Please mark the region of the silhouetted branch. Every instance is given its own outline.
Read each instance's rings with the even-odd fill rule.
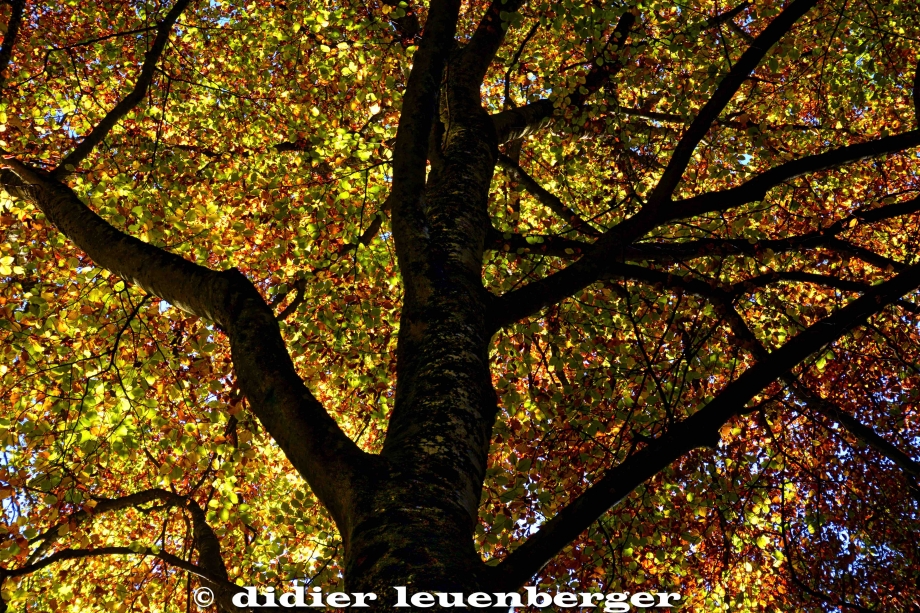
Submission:
[[[920,464],[885,439],[870,427],[865,425],[831,401],[823,398],[810,390],[788,370],[779,377],[805,404],[820,414],[840,424],[852,435],[890,460],[904,472],[914,493],[919,492],[917,479],[920,475]],[[727,317],[733,331],[746,348],[750,350],[758,361],[769,360],[771,355],[727,299],[716,297]],[[796,278],[819,283],[825,280],[813,278],[823,276],[804,273],[791,274],[787,272],[786,277]],[[868,291],[872,286],[855,284],[849,289],[863,292]],[[910,304],[900,299],[894,302],[900,305]]]
[[[730,70],[704,105],[679,141],[664,172],[649,197],[649,203],[653,209],[669,199],[677,186],[698,144],[750,74],[761,62],[769,51],[818,0],[795,0],[792,4],[788,5],[755,39]]]
[[[808,156],[779,165],[755,176],[736,187],[672,202],[662,217],[663,221],[692,217],[715,211],[725,211],[745,204],[762,200],[769,190],[791,179],[807,174],[838,167],[865,159],[898,152],[920,145],[920,129],[875,140],[839,148],[820,154]]]
[[[66,561],[108,556],[134,556],[155,557],[170,565],[195,575],[216,588],[218,599],[224,611],[240,611],[230,601],[231,596],[240,591],[240,587],[222,578],[212,574],[202,567],[195,565],[167,552],[148,547],[134,547],[110,546],[90,549],[64,549],[44,558],[37,562],[15,569],[0,569],[0,579],[23,577],[58,563]]]
[[[94,498],[96,505],[91,512],[81,510],[69,516],[63,521],[53,526],[48,530],[29,541],[30,546],[38,542],[40,544],[29,556],[27,564],[31,564],[39,560],[53,545],[60,537],[59,529],[66,524],[75,528],[88,519],[104,513],[142,505],[157,500],[164,500],[173,505],[181,505],[185,503],[185,498],[171,492],[158,488],[153,488],[144,491],[113,499]]]
[[[915,118],[918,129],[920,129],[920,59],[918,62],[915,72],[912,94],[914,106]]]
[[[492,0],[480,21],[476,30],[463,50],[459,69],[462,74],[461,78],[468,84],[478,86],[482,81],[498,50],[505,38],[507,23],[502,22],[501,13],[515,13],[522,4],[524,0]]]
[[[25,0],[9,0],[8,4],[11,8],[11,13],[0,49],[0,90],[4,85],[7,78],[7,71],[22,22],[25,5]]]
[[[499,153],[497,160],[498,164],[512,174],[537,200],[578,231],[584,234],[597,237],[602,233],[592,227],[572,209],[567,206],[556,196],[544,188],[516,163],[506,155]]]
[[[181,14],[188,5],[191,0],[178,0],[157,27],[157,34],[150,48],[145,54],[144,63],[133,90],[112,109],[104,117],[70,154],[64,157],[54,174],[59,177],[71,172],[67,167],[76,168],[107,135],[114,126],[144,98],[153,78],[157,64],[167,43],[171,29]]]
[[[305,300],[306,281],[303,279],[297,279],[291,288],[295,291],[295,297],[285,308],[276,315],[276,319],[282,321],[296,311],[296,310]]]
[[[624,44],[636,19],[634,13],[626,11],[620,18],[616,26],[608,39],[605,49],[612,47],[616,57],[600,63],[595,61],[585,78],[583,86],[588,93],[576,92],[570,98],[570,103],[575,106],[582,106],[587,98],[616,76],[624,65]],[[554,112],[553,100],[543,99],[530,104],[500,112],[492,116],[493,121],[499,144],[527,136],[547,125],[552,119]]]
[[[611,262],[640,259],[640,252],[651,260],[690,258],[716,254],[757,254],[760,250],[769,248],[776,252],[815,247],[825,247],[865,261],[884,270],[900,270],[903,264],[836,237],[854,218],[858,222],[872,222],[920,211],[920,199],[856,213],[823,230],[788,239],[766,240],[753,244],[737,239],[711,239],[658,246],[652,243],[631,244],[635,239],[665,221],[688,217],[710,211],[727,209],[744,203],[761,199],[770,186],[799,174],[827,168],[829,164],[840,165],[875,155],[897,151],[920,143],[920,129],[907,133],[847,147],[790,162],[765,172],[736,188],[675,202],[667,207],[655,209],[647,207],[606,232],[583,257],[566,268],[504,295],[495,305],[495,327],[500,328],[570,296],[599,279]]]
[[[778,378],[788,372],[812,354],[850,330],[863,324],[872,316],[904,295],[920,286],[920,264],[914,264],[888,281],[873,287],[863,295],[828,317],[807,328],[791,340],[749,369],[728,385],[708,404],[623,461],[568,504],[554,517],[542,525],[539,531],[511,553],[495,570],[495,588],[511,591],[518,589],[534,575],[552,558],[611,507],[625,498],[637,487],[692,449],[717,446],[721,426],[745,409],[747,403]]]
[[[920,464],[894,445],[886,440],[872,428],[862,423],[831,401],[821,397],[806,387],[800,381],[790,380],[789,384],[794,393],[807,405],[819,413],[838,423],[855,437],[887,458],[908,475],[915,479],[920,477]]]
[[[503,103],[505,107],[516,107],[510,96],[511,72],[518,63],[521,55],[527,44],[535,34],[539,28],[539,21],[533,24],[533,25],[519,45],[512,57],[507,68],[504,79],[504,96]]]
[[[731,20],[739,14],[751,6],[751,3],[745,1],[735,7],[707,20],[706,25],[707,28],[712,28]]]
[[[633,262],[654,262],[669,263],[686,262],[705,257],[745,256],[759,258],[770,252],[777,254],[819,249],[825,249],[849,257],[855,257],[880,268],[896,270],[904,265],[869,250],[835,238],[845,230],[855,228],[862,224],[873,223],[920,212],[920,197],[868,210],[857,211],[820,230],[781,239],[768,239],[752,242],[746,239],[702,239],[679,242],[649,242],[635,243],[623,249],[623,260]],[[525,236],[514,233],[501,233],[494,229],[489,238],[489,245],[491,249],[552,256],[567,259],[577,259],[592,249],[592,243],[548,235]]]
[[[14,171],[0,170],[0,183],[6,191],[33,204],[68,238],[91,257],[95,264],[186,311],[213,321],[226,331],[229,337],[233,361],[240,383],[253,411],[301,475],[306,479],[337,521],[344,521],[349,480],[365,474],[369,457],[352,442],[305,385],[295,369],[280,333],[274,314],[250,281],[236,269],[220,272],[209,269],[119,231],[87,207],[69,187],[13,158],[7,157],[5,163]]]
[[[420,240],[423,223],[419,201],[426,182],[426,168],[428,157],[429,134],[437,111],[436,107],[444,68],[454,44],[454,37],[460,4],[459,0],[434,0],[430,7],[421,42],[413,57],[413,66],[408,79],[393,154],[393,179],[390,198],[393,214],[393,230],[398,250]]]
[[[88,39],[68,45],[60,47],[55,47],[49,51],[64,51],[101,42],[115,38],[153,31],[158,29],[159,25],[153,25],[109,34]]]

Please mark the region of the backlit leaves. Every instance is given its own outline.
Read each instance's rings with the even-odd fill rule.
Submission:
[[[401,290],[388,223],[365,245],[358,240],[383,210],[391,179],[391,150],[416,37],[410,17],[424,22],[426,7],[374,2],[211,2],[196,4],[177,24],[148,96],[67,181],[93,209],[121,230],[217,270],[237,266],[286,317],[280,326],[298,371],[348,435],[370,452],[379,452],[392,406]],[[293,578],[328,587],[340,584],[342,541],[331,520],[249,412],[235,380],[224,332],[111,277],[65,239],[33,208],[4,194],[0,201],[0,488],[0,565],[16,569],[53,530],[52,550],[107,547],[156,548],[196,562],[189,512],[156,502],[94,515],[104,501],[159,487],[198,502],[220,541],[232,582],[281,588]],[[771,351],[856,298],[857,289],[780,275],[806,273],[870,287],[918,257],[917,213],[868,222],[859,214],[916,198],[918,159],[913,149],[792,179],[747,205],[660,226],[639,242],[649,255],[633,262],[664,274],[661,282],[613,277],[495,336],[491,358],[500,407],[475,539],[482,556],[494,564],[613,465],[710,401],[758,358],[754,348],[733,329],[725,305],[679,281],[687,278],[724,292],[757,341]],[[917,607],[917,502],[906,475],[777,381],[723,429],[717,450],[697,450],[650,481],[578,538],[534,580],[561,590],[677,591],[692,610],[821,611],[848,605],[904,612]],[[549,98],[557,111],[549,124],[517,146],[522,168],[599,231],[635,214],[655,184],[680,135],[748,44],[783,7],[763,1],[714,26],[711,21],[730,6],[652,2],[636,5],[535,1],[506,19],[510,33],[481,90],[489,113]],[[909,87],[917,60],[916,2],[821,4],[769,53],[705,137],[674,198],[724,190],[785,161],[914,129]],[[42,167],[54,167],[132,86],[152,34],[143,29],[165,9],[132,2],[36,4],[15,53],[0,111],[0,146]],[[917,294],[814,355],[794,373],[797,379],[915,457],[918,429]],[[192,579],[154,557],[137,557],[124,562],[102,557],[62,563],[1,586],[6,600],[27,611],[183,610]],[[482,277],[497,295],[566,267],[577,251],[546,255],[552,238],[588,240],[499,170],[489,200],[493,224],[504,240],[522,233],[527,248],[491,251]],[[839,221],[849,249],[817,244],[783,250],[777,242],[830,229]],[[665,258],[667,248],[720,240],[749,244],[745,253],[703,248],[691,257]],[[592,93],[585,87],[590,68],[624,64],[613,82]],[[622,48],[604,44],[626,10],[637,18]],[[465,43],[485,3],[466,3],[458,36]]]

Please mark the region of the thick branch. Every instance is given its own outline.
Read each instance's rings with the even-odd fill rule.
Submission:
[[[712,28],[734,19],[739,14],[751,6],[751,2],[742,2],[741,4],[718,15],[707,20],[706,25],[707,28]]]
[[[526,105],[502,111],[493,116],[493,123],[500,145],[516,139],[525,138],[537,132],[549,124],[553,118],[554,108],[552,100],[542,99]]]
[[[638,261],[681,262],[703,257],[740,255],[757,256],[769,250],[775,253],[785,253],[809,249],[823,248],[856,257],[885,270],[890,264],[893,269],[902,265],[861,247],[834,238],[846,229],[852,229],[851,223],[874,223],[920,212],[920,197],[903,202],[888,205],[865,211],[857,211],[823,229],[783,239],[766,239],[752,243],[744,239],[704,239],[682,242],[662,243],[643,242],[631,245],[623,252],[627,260]]]
[[[742,28],[732,19],[728,21],[728,25],[731,30],[740,36],[748,43],[752,43],[755,37],[752,36]]]
[[[498,50],[505,39],[507,24],[502,22],[501,13],[515,13],[523,3],[523,0],[493,0],[488,7],[471,39],[464,49],[459,68],[463,72],[462,79],[467,85],[472,85],[478,88],[482,81]]]
[[[637,487],[692,449],[717,444],[721,426],[734,416],[742,412],[746,404],[776,379],[791,370],[809,356],[848,331],[865,323],[870,317],[920,285],[920,264],[915,264],[884,283],[873,287],[862,296],[825,319],[811,326],[727,385],[713,401],[610,470],[598,481],[570,503],[534,535],[505,559],[496,569],[495,587],[505,590],[516,590],[533,576],[553,557],[611,507],[625,498]]]
[[[11,8],[11,15],[7,25],[7,29],[0,47],[0,90],[4,86],[7,76],[6,72],[11,60],[13,48],[16,42],[21,25],[25,6],[25,0],[10,0],[9,4]]]
[[[413,66],[407,82],[393,154],[393,186],[389,200],[392,204],[394,237],[397,243],[398,252],[409,243],[421,236],[424,223],[420,200],[425,184],[430,130],[437,111],[437,102],[445,65],[455,42],[454,37],[460,4],[459,0],[434,0],[431,4],[422,39],[413,57]]]
[[[855,245],[848,241],[836,238],[831,238],[824,241],[823,246],[843,254],[858,258],[871,265],[883,270],[892,271],[892,270],[899,271],[904,268],[904,264],[885,256],[880,255],[869,249]]]
[[[8,192],[33,202],[58,229],[93,258],[96,264],[187,312],[216,322],[226,328],[232,318],[226,299],[231,284],[227,276],[198,265],[119,231],[88,208],[70,188],[46,175],[8,158],[6,162],[22,180],[7,171],[0,172],[0,182]]]
[[[740,289],[749,290],[753,286],[760,286],[777,281],[798,281],[833,287],[848,291],[863,293],[870,290],[872,286],[857,282],[847,281],[824,275],[801,272],[789,272],[768,274],[736,284],[734,291],[725,291],[700,280],[677,277],[635,266],[621,266],[619,271],[624,278],[662,284],[674,288],[679,288],[694,294],[714,301],[727,317],[733,331],[746,347],[750,349],[758,360],[770,360],[770,354],[731,304]],[[788,371],[780,377],[801,399],[818,412],[838,422],[854,436],[886,457],[911,477],[920,477],[920,464],[883,438],[870,427],[863,424],[836,405],[812,392]],[[893,303],[913,312],[917,312],[916,306],[899,298]]]
[[[91,513],[83,510],[77,512],[71,515],[64,521],[54,526],[42,534],[30,540],[30,544],[41,543],[29,557],[28,561],[29,565],[40,559],[53,545],[60,537],[59,528],[65,525],[76,527],[88,519],[103,513],[139,506],[157,500],[166,500],[176,505],[184,504],[185,499],[177,494],[158,488],[154,488],[113,499],[96,499],[96,504]]]
[[[499,145],[515,139],[526,137],[544,127],[551,121],[554,113],[554,105],[551,99],[543,99],[527,105],[503,111],[492,116]],[[630,30],[634,25],[636,18],[632,12],[625,12],[620,18],[605,47],[615,47],[616,59],[610,59],[602,63],[594,62],[591,69],[586,76],[584,86],[588,94],[577,93],[572,95],[570,99],[572,105],[579,106],[583,105],[587,98],[616,76],[624,65],[623,47]]]
[[[624,261],[675,263],[706,257],[743,256],[760,257],[768,251],[778,254],[823,248],[847,256],[856,257],[885,270],[890,266],[895,270],[904,265],[835,237],[845,230],[854,228],[853,224],[874,223],[920,212],[920,197],[903,202],[888,205],[865,211],[857,211],[822,229],[796,236],[780,239],[764,239],[753,243],[745,239],[702,239],[679,242],[650,242],[634,243],[623,250]],[[488,244],[491,249],[552,256],[569,259],[578,259],[592,248],[592,243],[555,236],[525,236],[513,233],[503,233],[493,230],[489,236]]]
[[[234,611],[238,608],[232,605],[231,598],[239,590],[229,579],[225,562],[223,558],[219,539],[211,527],[207,522],[205,513],[195,500],[189,500],[186,506],[192,518],[193,532],[198,553],[198,567],[205,572],[201,576],[207,585],[215,591],[223,611]]]
[[[857,211],[853,216],[863,222],[871,223],[920,212],[920,197],[913,198],[915,199],[888,205],[865,211]]]
[[[604,234],[587,255],[565,269],[503,296],[497,305],[492,325],[497,329],[562,300],[596,281],[610,261],[622,261],[626,246],[667,219],[672,207],[665,208],[697,145],[749,74],[759,63],[770,49],[817,0],[796,0],[771,22],[732,68],[680,140],[665,171],[645,206],[635,215],[625,220]]]
[[[799,271],[777,271],[742,280],[728,287],[713,284],[711,279],[697,279],[687,275],[677,275],[629,263],[611,263],[604,274],[603,278],[619,278],[651,284],[659,284],[695,295],[727,303],[744,292],[750,292],[757,288],[780,282],[804,282],[849,292],[862,293],[872,286],[866,283],[842,279],[829,275]],[[567,258],[576,258],[591,245],[582,242],[556,236],[540,236],[526,237],[518,234],[502,233],[493,228],[489,233],[488,242],[491,250]],[[896,302],[897,306],[912,314],[920,314],[920,306],[902,299]],[[629,260],[655,260],[638,250],[627,250]],[[903,269],[903,265],[899,263],[899,269]]]
[[[698,145],[718,117],[753,70],[758,66],[769,51],[792,27],[796,22],[816,4],[818,0],[795,0],[792,4],[788,5],[760,34],[732,67],[713,93],[679,141],[661,178],[649,197],[649,203],[654,207],[668,200],[678,184]]]
[[[852,435],[890,460],[906,474],[912,487],[917,488],[917,479],[920,475],[920,464],[885,439],[872,428],[865,425],[834,403],[809,390],[800,380],[788,371],[780,377],[799,398],[815,411],[839,423]],[[770,355],[765,346],[759,341],[743,319],[731,305],[723,302],[723,306],[727,311],[734,332],[753,353],[758,360],[768,360]],[[866,291],[870,286],[855,284],[861,286],[854,291]],[[909,304],[900,299],[895,302],[900,305]]]
[[[565,258],[578,258],[582,252],[590,248],[590,244],[560,236],[546,235],[534,235],[526,236],[514,233],[503,233],[491,227],[486,239],[486,248],[496,251],[512,252],[521,254],[528,253]]]
[[[230,339],[233,361],[241,386],[255,414],[342,527],[350,499],[349,482],[366,478],[367,456],[342,431],[300,379],[289,356],[273,313],[252,284],[236,269],[217,272],[190,262],[176,255],[120,232],[94,213],[64,184],[9,158],[6,163],[15,170],[21,180],[8,171],[0,171],[0,184],[10,193],[30,201],[66,236],[90,256],[97,265],[188,312],[214,321],[226,331]]]
[[[821,397],[810,390],[789,371],[779,376],[799,398],[817,412],[839,423],[854,436],[886,457],[905,472],[912,487],[917,488],[916,480],[920,475],[920,464],[885,439],[870,427],[863,424],[834,403]],[[750,349],[758,360],[770,360],[770,354],[731,303],[733,296],[716,290],[709,290],[708,297],[713,298],[726,316],[735,334],[746,348]],[[767,275],[737,284],[746,287],[753,282],[761,283],[773,280],[798,280],[812,283],[837,286],[849,291],[862,292],[869,290],[871,286],[855,282],[849,282],[822,275],[792,272]],[[895,303],[917,313],[916,306],[902,299],[898,299]]]
[[[113,499],[96,499],[97,503],[91,512],[79,511],[30,542],[41,542],[40,546],[31,554],[25,566],[4,573],[12,577],[25,575],[60,561],[103,555],[129,554],[155,555],[166,562],[179,567],[203,579],[219,596],[224,610],[236,610],[230,601],[237,588],[229,581],[218,538],[206,520],[206,515],[198,503],[185,497],[163,489],[153,488],[141,492]],[[59,537],[58,529],[64,525],[76,526],[88,519],[103,513],[139,506],[157,500],[165,501],[169,506],[185,507],[190,513],[199,561],[198,567],[165,552],[154,553],[151,549],[137,550],[121,547],[112,547],[90,550],[68,549],[52,554],[46,558],[41,558]]]
[[[780,282],[793,282],[808,283],[854,293],[863,293],[873,287],[869,284],[856,281],[850,281],[827,275],[798,271],[786,271],[769,273],[740,281],[728,286],[721,286],[710,279],[701,279],[686,275],[677,275],[630,264],[612,264],[607,274],[609,278],[620,278],[655,285],[660,285],[712,300],[729,310],[729,320],[736,316],[730,303],[746,292],[751,292],[756,288]],[[893,303],[908,312],[916,314],[920,313],[920,307],[904,299],[900,299]],[[736,333],[746,341],[757,340],[745,325],[746,334]]]
[[[660,122],[671,123],[684,123],[685,120],[682,116],[668,113],[664,113],[619,106],[614,109],[623,115],[642,118]]]
[[[817,395],[798,381],[788,381],[791,388],[800,399],[819,413],[837,422],[858,439],[890,460],[908,475],[916,479],[920,476],[920,464],[881,436],[872,428],[865,425],[834,403]]]
[[[213,575],[203,568],[190,563],[172,554],[151,548],[134,548],[114,546],[89,549],[67,549],[59,551],[37,562],[16,569],[0,570],[0,578],[15,578],[28,575],[60,562],[106,556],[132,556],[136,555],[156,557],[166,563],[181,569],[198,577],[217,588],[217,595],[222,608],[227,611],[240,611],[230,601],[231,596],[240,591],[239,587],[223,578]]]
[[[914,106],[915,118],[918,129],[920,129],[920,61],[919,59],[915,71],[915,77],[914,77],[912,94]]]
[[[126,96],[112,109],[108,113],[71,153],[64,157],[55,172],[59,176],[70,172],[67,167],[76,168],[108,134],[113,127],[144,98],[151,82],[158,62],[167,43],[171,29],[181,14],[188,5],[191,0],[178,0],[157,27],[157,34],[150,48],[145,54],[144,62],[139,76],[132,91]]]
[[[294,282],[292,289],[295,291],[295,296],[285,308],[276,315],[276,319],[283,321],[288,317],[295,312],[298,307],[305,301],[305,292],[307,288],[306,281],[303,279],[299,279]]]
[[[834,237],[848,227],[849,221],[872,222],[920,211],[920,199],[856,213],[818,232],[776,241],[761,241],[754,245],[735,239],[714,239],[659,246],[649,243],[631,245],[632,241],[662,222],[735,206],[762,198],[768,185],[802,173],[826,168],[829,164],[838,165],[920,144],[920,129],[899,135],[847,147],[787,163],[764,173],[737,188],[680,201],[664,209],[657,209],[648,205],[604,234],[583,257],[566,268],[505,295],[497,302],[494,316],[496,329],[500,328],[558,302],[598,280],[612,262],[628,259],[677,260],[716,254],[756,254],[768,247],[776,252],[813,247],[825,247],[863,260],[884,270],[900,270],[904,264]],[[687,203],[696,202],[688,211]],[[737,198],[726,197],[733,192]]]
[[[712,192],[672,203],[663,220],[682,219],[716,211],[723,211],[763,199],[769,190],[789,180],[806,174],[834,168],[865,159],[898,152],[920,145],[920,129],[867,142],[843,147],[820,154],[804,157],[775,167],[751,178],[739,186],[718,192]]]

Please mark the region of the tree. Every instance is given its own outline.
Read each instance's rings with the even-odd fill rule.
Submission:
[[[525,2],[311,2],[35,3],[7,0],[0,57],[2,174],[2,422],[2,611],[191,610],[193,589],[208,586],[225,612],[240,584],[284,590],[291,580],[381,595],[377,610],[390,610],[396,584],[423,591],[514,591],[531,584],[552,591],[677,591],[692,610],[907,611],[920,607],[918,408],[920,247],[920,83],[916,2],[615,3]]]

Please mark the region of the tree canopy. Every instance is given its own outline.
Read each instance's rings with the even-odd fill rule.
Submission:
[[[283,591],[298,583],[382,594],[376,610],[391,610],[391,585],[424,591],[678,591],[686,611],[916,611],[920,606],[920,21],[916,0],[707,2],[483,1],[147,0],[5,0],[0,9],[0,187],[0,611],[190,611],[195,588],[213,588],[219,611],[236,611],[230,599],[238,585]]]

